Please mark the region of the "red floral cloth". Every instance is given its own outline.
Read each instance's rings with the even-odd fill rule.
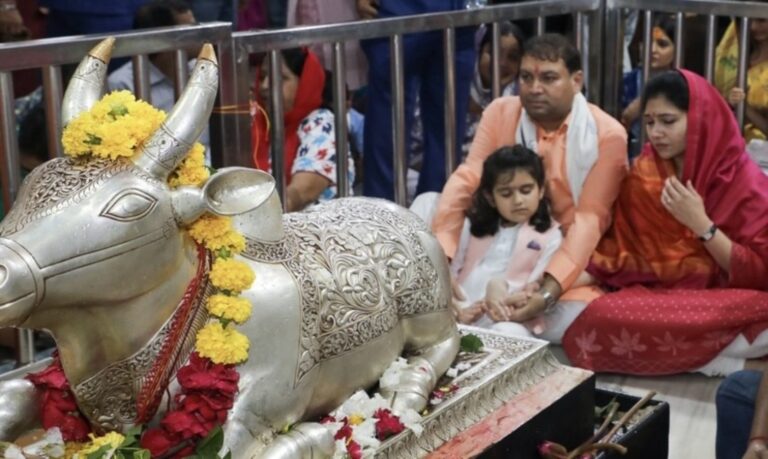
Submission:
[[[710,362],[739,334],[744,334],[749,342],[768,327],[768,294],[760,291],[737,289],[685,290],[649,290],[642,287],[634,287],[603,296],[592,302],[567,330],[563,339],[563,347],[573,365],[598,371],[642,375],[658,375],[679,373],[694,370]]]

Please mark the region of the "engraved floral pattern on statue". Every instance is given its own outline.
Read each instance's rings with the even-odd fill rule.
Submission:
[[[24,181],[14,206],[0,225],[0,236],[5,236],[18,232],[31,222],[52,214],[81,201],[111,177],[135,167],[130,161],[124,160],[113,161],[102,159],[92,159],[58,158],[47,162],[35,169]]]
[[[339,201],[330,201],[299,213],[284,215],[285,238],[279,244],[248,240],[244,256],[253,260],[275,262],[290,253],[296,255],[282,263],[293,276],[301,295],[301,330],[299,362],[295,382],[299,382],[305,374],[322,361],[342,355],[392,330],[401,317],[437,311],[447,308],[447,294],[441,291],[437,272],[417,234],[428,230],[415,215],[411,218],[405,213],[372,200],[346,199]],[[289,246],[296,243],[295,251]]]

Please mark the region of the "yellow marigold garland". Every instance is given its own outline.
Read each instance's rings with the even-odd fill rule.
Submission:
[[[244,362],[248,358],[249,342],[246,336],[236,330],[230,325],[224,326],[219,320],[208,324],[199,331],[196,338],[196,350],[201,356],[209,358],[215,363],[228,364],[236,364]]]
[[[225,320],[229,320],[241,325],[250,318],[252,311],[250,301],[241,297],[235,297],[219,293],[211,296],[208,300],[207,305],[208,310],[211,314],[219,317]]]
[[[219,289],[234,293],[238,293],[249,288],[253,282],[255,277],[252,271],[246,263],[229,258],[218,257],[214,262],[209,275],[213,285]]]

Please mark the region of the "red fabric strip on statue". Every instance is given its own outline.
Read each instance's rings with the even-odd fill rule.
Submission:
[[[676,373],[693,370],[709,362],[737,336],[743,333],[750,342],[768,326],[768,293],[759,291],[768,289],[768,179],[746,153],[743,139],[731,109],[713,87],[698,75],[682,70],[689,88],[688,128],[682,182],[690,180],[703,199],[707,214],[733,243],[729,273],[719,268],[697,237],[675,220],[661,205],[660,196],[664,180],[674,172],[672,164],[660,159],[650,144],[646,145],[623,188],[615,208],[614,223],[600,243],[588,270],[605,284],[623,290],[605,295],[592,302],[568,329],[563,339],[564,350],[574,364],[598,371],[648,375]]]
[[[299,146],[298,127],[302,120],[321,106],[325,81],[325,70],[314,53],[305,49],[306,57],[299,80],[293,107],[284,116],[284,167],[286,185],[290,184],[292,166]],[[266,113],[257,109],[252,124],[252,138],[253,158],[255,167],[265,171],[270,171],[270,141],[269,122],[265,117]],[[259,105],[264,106],[266,101],[257,100]],[[257,89],[260,82],[260,75],[257,74]]]

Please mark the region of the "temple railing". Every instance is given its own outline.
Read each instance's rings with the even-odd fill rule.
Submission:
[[[684,54],[690,35],[686,36],[685,31],[686,21],[697,17],[705,19],[705,35],[703,45],[702,73],[710,82],[714,82],[716,49],[717,43],[717,22],[719,18],[729,17],[738,19],[739,51],[737,81],[739,87],[745,88],[747,79],[749,48],[749,23],[751,18],[768,18],[768,4],[754,1],[670,0],[605,0],[605,32],[606,40],[604,76],[602,91],[603,109],[617,117],[621,114],[620,99],[622,88],[621,64],[623,53],[625,18],[629,11],[637,11],[642,17],[642,56],[643,82],[648,81],[651,59],[652,27],[655,14],[673,14],[675,18],[675,36],[673,40],[675,44],[675,67],[683,67],[687,63]],[[744,125],[745,101],[736,106],[736,115],[740,125]],[[617,63],[620,65],[611,65],[607,63]]]

